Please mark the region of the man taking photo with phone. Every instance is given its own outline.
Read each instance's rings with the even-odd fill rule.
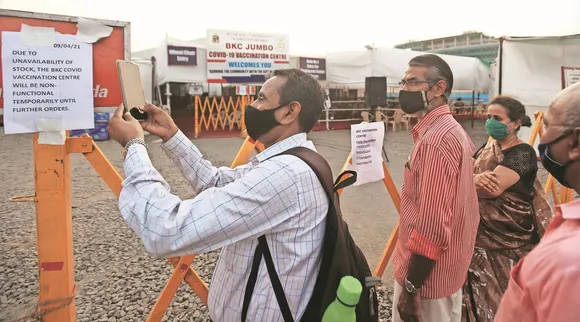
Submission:
[[[167,113],[153,105],[144,106],[143,111],[149,114],[149,119],[140,123],[120,107],[109,122],[110,136],[125,148],[126,156],[123,166],[126,176],[119,199],[120,214],[142,240],[147,251],[157,257],[168,257],[207,252],[223,248],[210,284],[208,303],[211,318],[215,321],[240,321],[245,289],[259,237],[265,235],[294,320],[299,320],[304,313],[313,291],[319,268],[327,212],[329,205],[325,191],[313,170],[299,158],[288,155],[275,156],[289,149],[300,146],[316,150],[306,135],[318,121],[324,104],[324,95],[319,83],[312,77],[297,69],[274,70],[273,76],[265,82],[255,101],[245,109],[245,122],[249,137],[264,144],[266,150],[254,157],[246,164],[233,169],[225,167],[217,168],[207,161],[195,145],[180,131]],[[182,200],[170,192],[169,186],[152,164],[143,135],[144,130],[160,137],[163,141],[162,148],[192,185],[196,195],[194,199]],[[282,321],[282,315],[272,287],[264,261],[262,260],[247,315],[247,321]]]

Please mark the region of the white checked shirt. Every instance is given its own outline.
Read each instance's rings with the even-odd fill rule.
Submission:
[[[144,146],[138,144],[130,146],[124,165],[126,178],[119,199],[120,213],[127,223],[141,238],[147,251],[154,256],[167,257],[206,252],[222,248],[210,285],[208,305],[211,317],[216,322],[240,321],[245,290],[259,236],[266,234],[273,260],[295,321],[302,316],[312,293],[320,265],[322,245],[328,208],[328,199],[322,186],[313,171],[300,159],[287,155],[266,159],[288,149],[299,146],[315,149],[304,133],[295,135],[275,144],[251,159],[249,163],[233,169],[225,167],[217,168],[212,165],[183,133],[179,132],[161,147],[181,170],[193,187],[196,194],[195,199],[183,200],[170,193],[169,186],[153,166]],[[263,259],[247,315],[247,321],[283,321]]]

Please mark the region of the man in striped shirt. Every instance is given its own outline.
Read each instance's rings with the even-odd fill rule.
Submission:
[[[393,307],[393,321],[455,322],[461,319],[462,296],[461,291],[472,256],[479,219],[478,203],[473,176],[473,159],[474,147],[470,139],[459,123],[454,119],[447,104],[453,85],[453,75],[447,63],[436,55],[428,54],[412,58],[402,80],[399,98],[402,109],[408,114],[419,116],[419,123],[411,130],[415,146],[405,165],[399,237],[394,256],[395,285]]]

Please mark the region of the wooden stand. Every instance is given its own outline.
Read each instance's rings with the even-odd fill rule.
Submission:
[[[558,190],[556,187],[555,178],[551,175],[549,173],[544,187],[545,194],[551,191],[555,206],[561,203],[566,203],[573,200],[573,190],[564,186],[560,186],[559,195],[558,194]],[[528,143],[533,146],[535,142],[538,137],[542,137],[544,129],[543,122],[543,118],[544,114],[540,111],[536,111],[534,114],[535,118],[535,123]]]
[[[147,319],[148,322],[154,322],[161,321],[167,309],[174,297],[181,283],[184,279],[207,306],[208,286],[201,279],[197,273],[190,267],[196,255],[189,255],[185,256],[172,258],[168,261],[176,268],[167,282],[158,299]],[[237,155],[232,163],[231,169],[248,162],[257,144],[248,137],[245,140]],[[258,147],[262,146],[258,143]]]
[[[70,157],[66,145],[44,145],[38,144],[39,133],[35,133],[33,137],[33,148],[34,152],[37,229],[37,233],[39,297],[35,315],[47,322],[70,322],[75,321],[75,305],[74,298],[75,294],[73,248],[72,224],[71,181],[70,177],[71,173]]]
[[[547,195],[547,193],[551,192],[555,205],[562,203],[566,203],[573,200],[573,190],[560,185],[559,191],[556,186],[556,182],[552,175],[548,174],[547,179],[544,186],[544,191]],[[544,114],[540,111],[536,111],[534,114],[535,118],[535,123],[532,130],[528,143],[533,146],[537,138],[542,136],[544,129],[543,122],[543,118]],[[491,137],[487,141],[494,141]]]
[[[34,317],[42,317],[45,322],[75,322],[75,287],[74,283],[71,197],[71,178],[70,153],[82,153],[116,196],[120,195],[122,179],[103,153],[88,135],[76,138],[67,138],[65,145],[38,145],[38,134],[34,134],[34,148],[37,227],[39,282],[39,301]],[[195,254],[167,259],[175,269],[166,284],[150,314],[147,321],[161,321],[181,282],[185,280],[207,306],[208,286],[191,267]],[[374,272],[375,276],[382,276],[395,248],[399,229],[399,222],[397,221]],[[232,168],[247,162],[255,149],[262,152],[264,146],[247,137],[231,165]],[[572,201],[572,189],[561,187],[558,195],[553,176],[548,176],[545,186],[546,193],[551,190],[556,204]],[[383,181],[396,208],[400,212],[400,196],[388,170],[387,164],[383,162],[384,177]],[[536,120],[529,143],[533,145],[537,136],[543,135],[542,112],[535,112]],[[353,160],[350,153],[341,170],[341,174]]]
[[[398,236],[399,228],[399,220],[397,219],[396,223],[389,237],[380,259],[373,273],[376,276],[382,277],[395,248]],[[383,160],[383,165],[384,177],[383,182],[399,214],[401,210],[401,201],[399,193],[388,169],[386,162]],[[352,153],[349,153],[348,157],[339,173],[339,174],[345,171],[350,163],[352,165]],[[344,175],[341,182],[350,177],[349,175]],[[343,189],[337,191],[339,195],[342,193]]]

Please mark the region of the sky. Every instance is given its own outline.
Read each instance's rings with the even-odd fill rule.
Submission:
[[[222,0],[218,1],[172,0],[157,1],[117,0],[0,0],[0,9],[8,9],[30,11],[126,21],[131,23],[132,51],[155,47],[162,41],[166,34],[173,38],[188,40],[206,37],[206,29],[221,29],[289,34],[290,40],[290,53],[297,55],[323,54],[332,51],[362,49],[365,45],[384,46],[390,47],[407,41],[449,36],[472,30],[480,31],[493,36],[554,36],[580,33],[580,0],[540,0],[536,2],[528,0],[418,0],[396,1],[364,0],[351,1],[343,0],[296,0],[290,1],[260,0],[246,1]]]

